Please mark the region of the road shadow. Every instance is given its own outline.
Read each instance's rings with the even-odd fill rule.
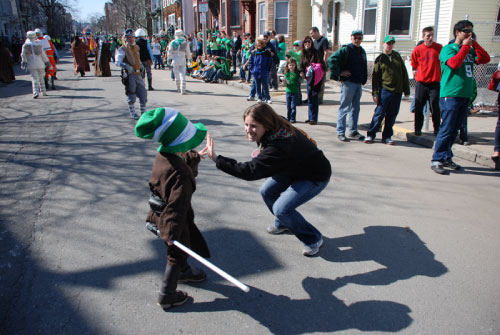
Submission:
[[[387,226],[370,226],[364,228],[364,234],[353,235],[337,238],[324,238],[324,243],[319,256],[330,262],[337,263],[371,261],[380,264],[383,268],[368,272],[336,278],[332,283],[332,288],[337,289],[351,283],[361,285],[389,285],[400,280],[405,280],[417,276],[438,277],[448,272],[446,266],[435,259],[434,255],[410,228]]]
[[[249,293],[244,293],[235,287],[212,282],[207,282],[202,288],[216,292],[226,297],[207,302],[193,303],[170,310],[174,313],[198,313],[231,311],[235,310],[248,315],[268,329],[270,333],[288,335],[322,332],[329,333],[349,329],[358,329],[364,331],[375,331],[396,332],[409,326],[413,321],[409,314],[411,310],[405,305],[389,301],[383,301],[371,300],[358,302],[348,305],[332,294],[332,279],[305,277],[301,284],[310,297],[303,299],[293,299],[287,296],[274,294],[252,286]]]

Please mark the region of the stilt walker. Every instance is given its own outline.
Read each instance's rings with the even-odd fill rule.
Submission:
[[[121,72],[122,82],[125,86],[125,92],[127,96],[127,100],[131,117],[137,120],[140,116],[136,113],[134,103],[135,105],[136,98],[139,98],[141,115],[146,113],[147,93],[141,73],[144,69],[140,59],[139,48],[136,44],[133,30],[129,28],[125,32],[123,39],[123,45],[118,50],[115,64],[121,67],[122,71]]]
[[[23,69],[27,67],[30,73],[32,78],[33,98],[38,98],[40,93],[45,96],[46,95],[46,87],[42,80],[45,75],[45,68],[51,66],[49,60],[44,51],[42,46],[36,40],[36,33],[33,31],[27,31],[27,39],[22,48],[21,56],[22,60],[21,66]]]
[[[171,60],[172,71],[173,71],[178,92],[182,94],[186,94],[186,59],[191,59],[191,54],[189,46],[184,37],[184,34],[182,30],[175,30],[175,38],[170,44],[168,48],[168,60]]]

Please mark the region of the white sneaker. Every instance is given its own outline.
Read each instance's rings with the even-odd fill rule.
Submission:
[[[255,101],[255,97],[253,97],[249,96],[248,98],[247,96],[247,101]]]
[[[257,102],[260,103],[263,101],[260,99],[258,99]]]
[[[374,140],[371,136],[367,136],[364,140],[364,143],[373,143],[374,141]]]
[[[267,101],[268,104],[272,104],[272,100],[270,99],[268,100]]]
[[[321,237],[320,240],[317,242],[311,245],[305,245],[303,250],[302,253],[305,256],[312,256],[318,253],[319,252],[319,248],[321,247],[323,243],[323,239]]]

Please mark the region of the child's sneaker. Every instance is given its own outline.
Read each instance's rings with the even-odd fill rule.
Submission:
[[[272,104],[272,100],[270,99],[268,100],[267,101],[268,104]]]

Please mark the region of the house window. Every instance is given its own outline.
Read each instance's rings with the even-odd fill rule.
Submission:
[[[289,16],[288,9],[289,5],[288,1],[279,1],[275,2],[275,22],[274,26],[277,33],[278,34],[288,35],[288,14]]]
[[[265,31],[265,3],[259,3],[259,35],[263,35]]]
[[[166,0],[163,0],[163,4],[162,8],[165,8],[166,6]]]
[[[221,22],[223,27],[226,26],[226,1],[224,0],[222,0],[221,10],[222,22]]]
[[[238,0],[232,0],[231,3],[231,25],[234,26],[239,26],[240,24],[240,1]]]
[[[410,35],[410,29],[412,9],[412,0],[392,0],[391,3],[390,15],[389,28],[389,35]]]
[[[495,32],[494,36],[496,36],[500,37],[500,24],[497,23],[500,22],[500,8],[499,8],[497,16],[497,21],[496,19],[497,24],[495,26]]]
[[[365,0],[364,3],[365,3],[364,10],[364,19],[363,30],[365,35],[375,35],[376,26],[377,6],[377,0]]]
[[[175,26],[175,14],[171,14],[168,16],[168,20],[169,26],[171,25]]]

